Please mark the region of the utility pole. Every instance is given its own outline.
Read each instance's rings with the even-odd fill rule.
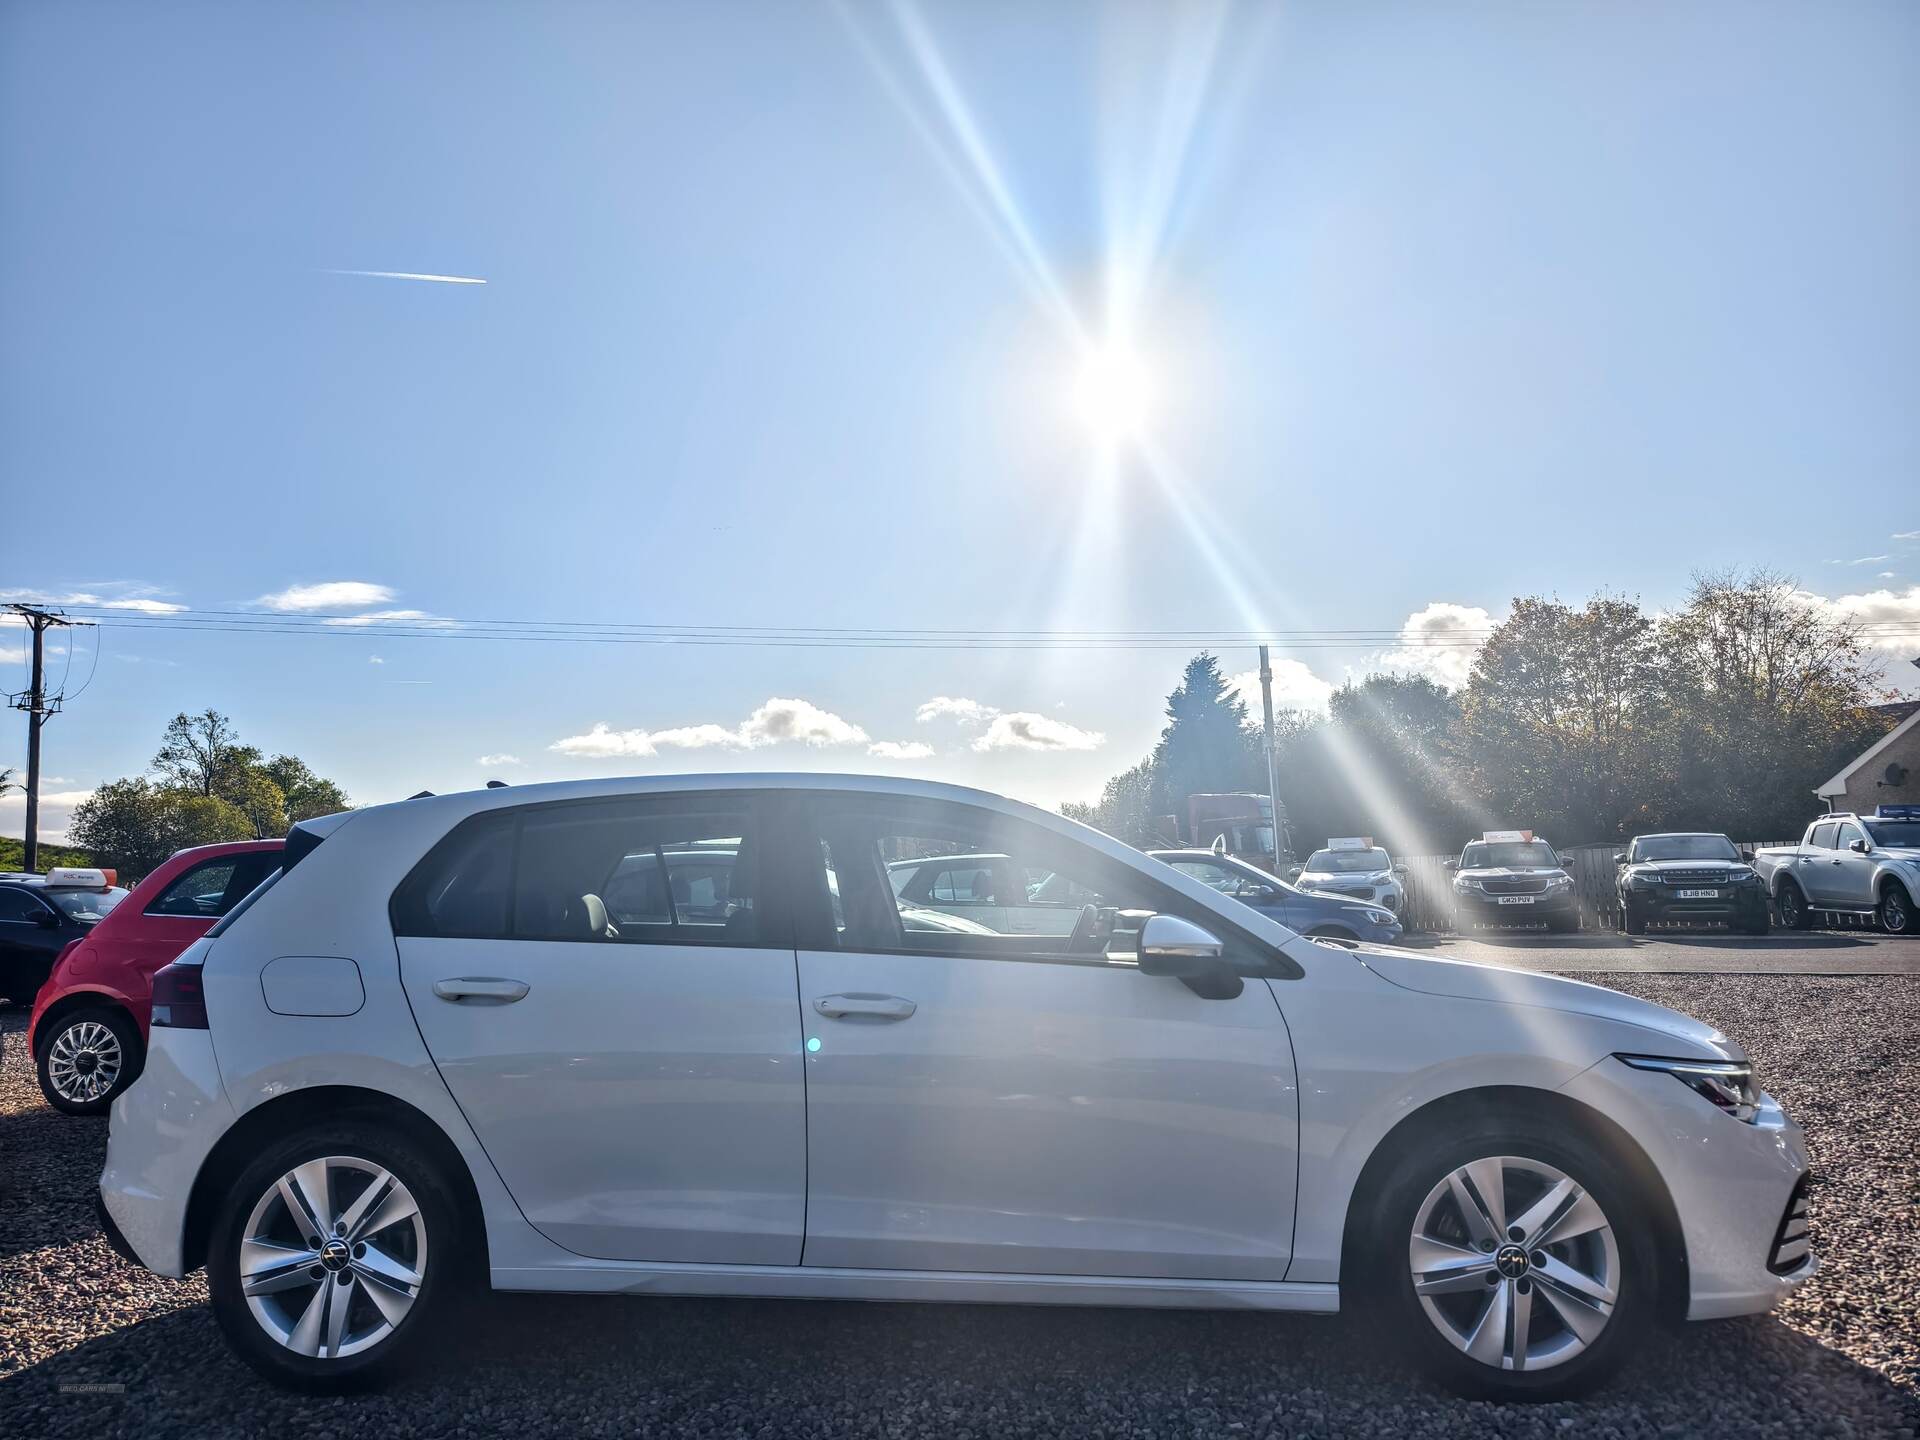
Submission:
[[[1272,694],[1272,673],[1268,645],[1258,646],[1260,666],[1259,670],[1264,712],[1264,739],[1272,822],[1275,872],[1280,873],[1283,844],[1282,806],[1278,787],[1274,712]]]
[[[25,810],[23,868],[29,872],[37,871],[38,827],[38,808],[40,787],[41,729],[47,717],[59,711],[64,695],[49,697],[45,694],[44,635],[49,628],[74,624],[64,614],[14,602],[6,608],[25,619],[32,632],[31,672],[30,689],[9,699],[12,707],[26,711],[28,718],[28,749]]]

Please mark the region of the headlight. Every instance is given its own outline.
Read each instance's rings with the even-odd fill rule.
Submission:
[[[1632,890],[1643,890],[1655,888],[1658,883],[1656,877],[1645,873],[1631,872],[1624,877],[1625,888]]]
[[[1395,918],[1391,913],[1383,910],[1369,910],[1364,912],[1365,918],[1371,923],[1384,926],[1395,924]]]
[[[1548,889],[1570,886],[1574,883],[1571,877],[1563,874],[1549,877],[1547,882]]]
[[[1751,1124],[1757,1115],[1759,1092],[1754,1082],[1750,1062],[1705,1062],[1619,1054],[1619,1059],[1633,1068],[1669,1073],[1735,1120]]]
[[[1456,889],[1466,889],[1479,890],[1483,886],[1479,880],[1469,877],[1459,876],[1454,879],[1453,884]]]

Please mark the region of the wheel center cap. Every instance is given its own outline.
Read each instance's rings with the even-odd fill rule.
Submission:
[[[320,1262],[327,1270],[337,1272],[346,1268],[350,1264],[351,1254],[350,1248],[344,1240],[337,1238],[328,1240],[320,1249]]]
[[[83,1074],[90,1073],[97,1067],[98,1061],[96,1056],[91,1052],[82,1052],[74,1058],[75,1070]]]
[[[1515,1245],[1509,1245],[1501,1248],[1494,1257],[1495,1266],[1502,1277],[1509,1279],[1518,1279],[1525,1275],[1531,1266],[1527,1251],[1522,1247]]]

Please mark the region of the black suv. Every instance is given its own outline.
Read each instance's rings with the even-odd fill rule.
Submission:
[[[1613,856],[1619,870],[1616,881],[1624,931],[1642,935],[1650,922],[1721,922],[1750,935],[1766,935],[1771,927],[1767,887],[1753,868],[1751,854],[1738,849],[1726,835],[1711,833],[1665,833],[1633,837],[1628,850]]]

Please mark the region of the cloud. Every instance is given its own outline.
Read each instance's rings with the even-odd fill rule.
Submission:
[[[396,609],[367,612],[359,615],[327,617],[323,622],[326,626],[347,627],[360,627],[396,624],[434,628],[454,627],[457,622],[414,609]]]
[[[1104,744],[1106,736],[1102,733],[1085,730],[1034,712],[997,713],[985,733],[973,742],[972,748],[979,752],[1013,749],[1052,751],[1070,750],[1090,751]]]
[[[1830,560],[1826,563],[1832,565],[1857,566],[1878,563],[1884,563],[1892,557],[1886,554],[1878,554],[1847,560]]]
[[[85,591],[57,593],[18,589],[0,589],[0,602],[17,601],[24,603],[55,606],[70,606],[127,611],[151,615],[169,615],[187,611],[185,604],[157,599],[151,587],[135,585],[112,586],[129,592],[111,596]],[[21,617],[9,616],[5,624],[25,624]]]
[[[1438,600],[1411,614],[1401,628],[1399,646],[1380,655],[1376,662],[1384,669],[1425,675],[1452,690],[1465,686],[1478,648],[1494,625],[1491,614],[1485,608]]]
[[[1909,541],[1920,540],[1920,530],[1913,530],[1904,532],[1896,532],[1890,538],[1896,541]]]
[[[27,648],[22,646],[0,646],[0,663],[16,663],[26,661],[28,654]]]
[[[524,763],[519,757],[505,753],[483,755],[477,758],[476,763],[484,767],[517,766]]]
[[[1892,579],[1897,578],[1897,572],[1889,571],[1878,572],[1877,579]]]
[[[971,699],[941,695],[934,697],[920,705],[916,712],[916,720],[921,723],[929,723],[945,716],[966,724],[981,723],[1001,714],[997,708]]]
[[[1898,591],[1889,588],[1828,598],[1806,591],[1796,592],[1798,598],[1835,618],[1853,621],[1873,628],[1861,638],[1868,647],[1878,651],[1910,656],[1920,651],[1920,584]]]
[[[549,748],[563,754],[590,758],[651,757],[663,749],[755,749],[785,743],[800,743],[815,747],[866,743],[869,737],[862,728],[803,699],[771,697],[735,728],[709,723],[651,731],[641,729],[613,730],[604,722],[598,722],[586,733],[556,740]]]
[[[1284,710],[1308,711],[1325,714],[1329,709],[1330,697],[1337,687],[1320,677],[1301,661],[1286,656],[1272,659],[1274,704],[1276,712]],[[1229,684],[1247,704],[1251,715],[1258,721],[1263,715],[1263,703],[1258,670],[1252,670],[1231,677]]]
[[[369,663],[373,665],[384,665],[386,662],[384,658],[378,655],[370,655],[368,658]]]
[[[39,832],[41,840],[54,843],[64,841],[74,808],[92,796],[93,790],[43,791],[40,796]],[[8,834],[19,834],[24,821],[25,795],[16,791],[0,797],[0,825]]]
[[[933,747],[923,742],[905,741],[874,741],[868,748],[868,754],[875,757],[896,760],[917,760],[931,757],[935,752]]]
[[[304,585],[295,585],[281,591],[259,597],[254,603],[276,611],[287,612],[350,608],[379,604],[395,599],[396,592],[388,586],[361,581],[331,581]]]

